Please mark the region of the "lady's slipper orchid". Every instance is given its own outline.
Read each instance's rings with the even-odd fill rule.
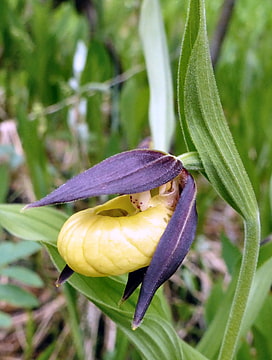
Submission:
[[[129,273],[127,284],[122,299],[126,300],[140,284],[142,284],[133,322],[133,329],[139,325],[157,289],[177,270],[188,251],[195,235],[197,216],[195,202],[196,190],[193,178],[183,167],[181,162],[173,156],[154,150],[140,149],[120,153],[105,160],[71,179],[44,198],[26,206],[28,208],[72,201],[93,196],[115,194],[123,194],[101,205],[78,212],[68,219],[61,230],[58,240],[58,249],[67,264],[63,270],[58,280],[58,285],[65,281],[74,271],[89,276],[108,276]]]

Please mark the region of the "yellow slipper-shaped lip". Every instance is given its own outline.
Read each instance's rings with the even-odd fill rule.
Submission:
[[[81,211],[76,213],[68,219],[62,228],[58,238],[58,249],[60,254],[68,265],[74,271],[84,275],[96,277],[118,275],[128,273],[149,265],[157,245],[172,215],[173,211],[158,200],[144,211],[137,211],[132,204],[129,195],[123,195],[107,202],[103,205]]]

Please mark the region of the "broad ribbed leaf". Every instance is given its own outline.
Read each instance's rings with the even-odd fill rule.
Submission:
[[[150,92],[149,115],[149,120],[154,148],[165,151],[169,151],[175,126],[173,90],[170,62],[163,21],[160,8],[160,4],[158,0],[144,0],[142,4],[139,29],[143,48],[147,71]]]
[[[35,207],[58,203],[67,202],[94,196],[114,194],[128,194],[141,192],[155,188],[171,180],[179,174],[183,167],[181,161],[170,155],[157,151],[141,149],[124,152],[113,156],[105,160],[71,179],[48,195],[40,200],[28,205],[27,208]]]
[[[9,266],[2,269],[0,269],[0,275],[6,276],[10,278],[14,279],[24,284],[28,285],[32,287],[42,287],[44,284],[40,276],[33,271],[25,267],[21,266]],[[31,242],[27,242],[28,244]]]
[[[27,241],[23,241],[16,243],[10,242],[6,241],[8,242],[2,242],[0,245],[0,255],[1,253],[0,262],[0,267],[2,267],[8,264],[29,256],[35,253],[40,250],[41,246],[38,243],[34,242]],[[2,225],[1,216],[1,212],[0,215],[0,225]]]
[[[0,284],[0,301],[4,301],[15,306],[26,308],[31,308],[36,307],[40,304],[39,303],[38,299],[32,294],[25,290],[15,285],[9,284]]]
[[[29,240],[49,242],[55,245],[57,239],[59,230],[68,217],[66,214],[51,208],[32,209],[31,211],[26,212],[22,212],[22,205],[14,204],[2,204],[0,207],[0,225],[2,226],[14,235],[24,239]],[[34,244],[33,247],[37,248],[39,244]],[[24,246],[19,244],[16,246]]]
[[[118,306],[119,300],[125,284],[119,277],[103,278],[89,278],[75,273],[69,278],[68,282],[95,304],[107,315],[114,321],[136,347],[144,359],[148,360],[153,359],[164,359],[179,360],[184,358],[183,354],[186,354],[186,359],[191,360],[205,360],[206,358],[181,340],[177,335],[175,330],[169,321],[168,312],[165,311],[165,301],[160,291],[157,292],[149,308],[148,312],[142,325],[135,332],[131,328],[131,322],[136,304],[138,291],[133,295],[122,305]],[[46,246],[53,260],[59,269],[63,268],[64,264],[55,247],[46,244]]]
[[[174,213],[166,229],[161,238],[145,275],[143,281],[137,305],[133,324],[136,328],[140,323],[156,291],[178,268],[188,252],[194,238],[196,229],[197,221],[196,205],[195,201],[196,193],[195,183],[192,177],[188,175],[186,184],[182,192]]]

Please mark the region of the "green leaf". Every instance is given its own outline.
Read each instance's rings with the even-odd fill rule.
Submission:
[[[122,305],[118,307],[118,303],[124,290],[125,282],[121,277],[90,278],[74,273],[68,282],[95,304],[118,325],[121,331],[134,343],[145,359],[168,359],[179,360],[184,357],[182,354],[186,352],[187,356],[186,359],[206,359],[203,356],[179,339],[174,328],[169,320],[169,313],[165,310],[166,306],[164,297],[157,293],[152,302],[142,325],[135,332],[131,328],[131,323],[138,295],[138,291],[133,295]],[[62,269],[64,264],[55,247],[47,244],[45,245],[58,269]]]
[[[0,284],[0,300],[8,303],[15,306],[26,308],[31,308],[39,306],[39,302],[35,296],[23,289],[17,286],[9,284]]]
[[[27,240],[41,241],[50,243],[56,245],[56,243],[59,231],[68,216],[63,213],[52,208],[45,208],[33,209],[21,212],[22,206],[17,204],[9,205],[3,204],[5,205],[0,205],[0,225],[2,226],[14,235]]]
[[[216,315],[217,312],[220,306],[222,299],[224,296],[223,287],[221,282],[217,282],[213,287],[207,300],[205,304],[205,320],[209,325]]]
[[[0,262],[0,266],[4,266],[8,264],[29,256],[35,253],[41,249],[41,247],[38,243],[29,241],[21,241],[17,243],[7,242],[5,242],[0,244],[0,255],[1,253]],[[1,221],[0,219],[0,224],[2,225]]]
[[[46,164],[46,155],[44,143],[45,143],[41,137],[39,130],[39,121],[37,120],[30,121],[27,114],[27,110],[23,107],[26,105],[22,103],[17,108],[18,129],[20,137],[24,146],[24,152],[34,188],[36,196],[41,197],[46,194],[48,187],[47,180],[48,180]],[[35,57],[36,61],[41,57]],[[40,75],[39,77],[41,80],[42,78]]]
[[[9,267],[1,269],[0,270],[0,274],[19,281],[24,284],[34,287],[42,287],[44,283],[43,282],[41,278],[35,273],[33,271],[21,266],[9,266]]]
[[[12,320],[11,316],[1,311],[0,312],[0,328],[7,328],[11,326],[12,324]]]
[[[37,360],[46,360],[50,359],[51,355],[54,353],[56,348],[58,344],[58,338],[56,337],[52,343],[48,345],[47,346],[45,349],[40,352],[36,359]]]
[[[219,350],[224,334],[224,330],[226,326],[229,316],[232,301],[237,283],[238,274],[240,263],[236,270],[232,276],[232,280],[227,290],[221,298],[220,304],[217,304],[217,310],[214,316],[212,321],[197,346],[197,349],[206,356],[209,360],[216,359],[218,354]],[[209,345],[212,344],[212,346]]]
[[[227,322],[231,305],[231,301],[233,297],[237,281],[238,274],[237,267],[235,272],[234,272],[232,281],[227,291],[221,299],[222,299],[215,316],[211,324],[198,345],[198,350],[202,352],[210,359],[215,359],[220,347],[222,341],[224,326],[225,328]],[[241,336],[245,336],[250,329],[257,317],[265,301],[272,282],[272,258],[271,258],[258,268],[255,275],[248,302],[241,328]],[[212,342],[213,346],[209,346]]]
[[[261,310],[266,300],[270,290],[272,282],[272,258],[264,263],[257,269],[253,284],[250,293],[245,316],[242,323],[242,327],[241,332],[242,336],[246,336],[247,332],[253,324]]]
[[[269,242],[262,244],[261,248],[260,246],[260,251],[258,261],[258,266],[262,265],[265,262],[271,258],[272,258],[272,243],[271,241],[267,241]]]
[[[244,339],[243,339],[239,348],[239,350],[237,354],[237,359],[242,360],[252,360],[252,353],[251,344],[250,344]],[[268,358],[266,357],[262,357],[262,359]],[[254,343],[254,347],[255,349],[255,345]]]
[[[222,237],[221,239],[222,243],[222,255],[225,262],[227,266],[229,274],[233,274],[233,272],[238,262],[241,258],[241,254],[239,250],[227,237],[223,236]]]
[[[162,17],[158,0],[144,0],[141,7],[140,26],[140,34],[142,42],[146,65],[150,91],[149,120],[153,141],[153,147],[159,150],[169,151],[175,125],[173,90],[169,55]]]
[[[257,318],[254,324],[253,332],[254,336],[254,347],[256,348],[259,359],[267,359],[271,358],[272,351],[271,334],[272,328],[272,324],[269,320],[271,316],[272,306],[272,297],[270,293],[265,299],[263,306],[259,313]]]
[[[271,357],[272,350],[271,347],[271,337],[268,341],[267,336],[268,335],[261,332],[259,327],[257,328],[254,327],[253,329],[254,343],[254,349],[257,354],[257,359],[270,359]],[[252,358],[253,357],[249,358],[252,359]]]
[[[125,132],[128,142],[129,148],[135,148],[139,144],[142,139],[141,137],[143,133],[143,128],[146,124],[146,120],[148,115],[148,88],[138,75],[126,81],[122,89],[120,101],[120,112],[121,122]]]
[[[238,211],[244,218],[255,217],[257,212],[257,206],[255,197],[248,177],[234,143],[226,121],[218,93],[213,73],[209,52],[209,46],[206,31],[204,0],[199,0],[190,2],[190,11],[185,33],[180,61],[179,76],[179,105],[182,124],[186,126],[194,145],[198,152],[209,180],[222,197]]]
[[[229,130],[220,101],[216,85],[211,62],[206,27],[204,0],[191,0],[186,25],[179,65],[179,113],[184,135],[190,137],[191,141],[186,141],[189,151],[197,150],[203,166],[205,174],[216,191],[244,218],[245,232],[244,252],[232,306],[230,310],[229,319],[225,329],[219,356],[220,360],[232,359],[235,353],[241,329],[241,325],[245,312],[249,294],[256,268],[259,248],[260,234],[259,211],[252,187]],[[218,330],[213,329],[214,337],[220,336]]]

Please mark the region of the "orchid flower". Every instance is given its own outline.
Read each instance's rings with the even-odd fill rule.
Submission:
[[[74,271],[87,276],[101,277],[129,273],[127,283],[121,301],[125,301],[141,283],[140,292],[132,326],[134,330],[139,326],[156,291],[178,268],[188,252],[195,235],[197,221],[196,204],[196,187],[192,177],[183,166],[181,161],[173,156],[159,151],[143,149],[137,149],[112,156],[82,173],[74,177],[45,197],[27,206],[29,208],[68,202],[95,196],[117,194],[121,195],[101,205],[78,212],[69,218],[63,226],[60,232],[57,244],[59,252],[67,264],[60,275],[56,285],[63,283]]]

